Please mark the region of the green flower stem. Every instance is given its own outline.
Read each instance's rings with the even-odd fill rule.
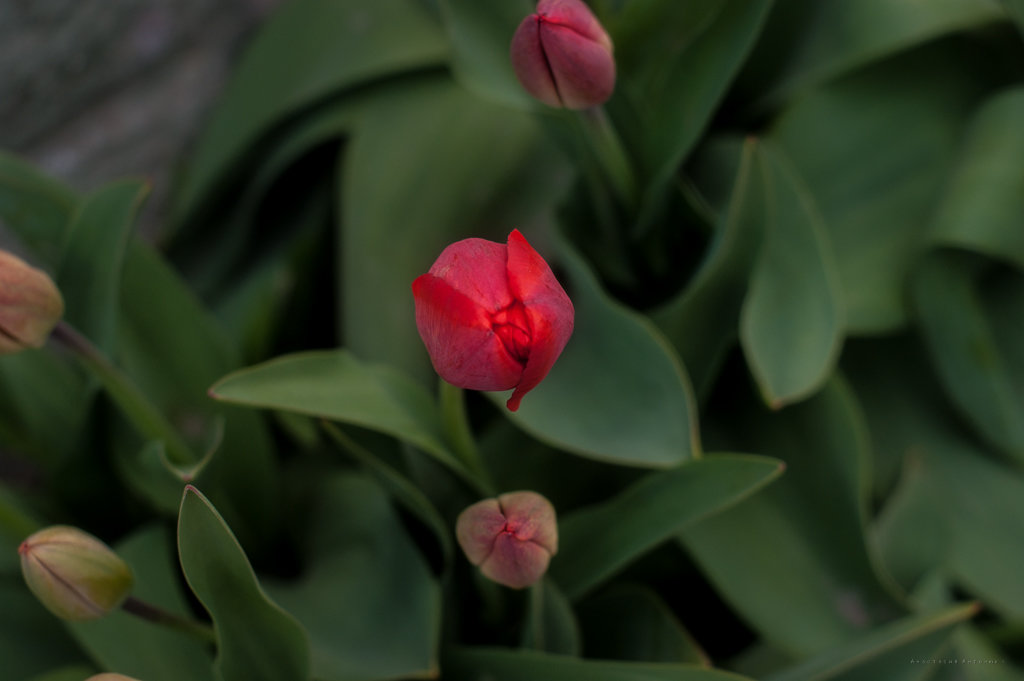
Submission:
[[[168,612],[158,607],[130,596],[122,606],[124,610],[147,621],[188,634],[204,642],[216,644],[216,634],[210,625]]]
[[[462,389],[439,379],[439,391],[442,422],[448,442],[456,455],[483,485],[491,496],[496,493],[496,488],[484,463],[474,440],[466,412],[464,394]]]
[[[118,405],[124,415],[145,438],[164,441],[168,458],[172,463],[182,466],[194,463],[196,458],[181,436],[160,412],[127,376],[122,373],[110,360],[83,335],[66,322],[60,321],[53,332],[51,338],[69,350],[93,376],[97,378],[113,401]]]
[[[630,212],[634,212],[638,199],[637,179],[631,162],[622,141],[602,106],[598,106],[579,112],[578,118],[582,123],[583,131],[588,140],[589,147],[620,202]]]

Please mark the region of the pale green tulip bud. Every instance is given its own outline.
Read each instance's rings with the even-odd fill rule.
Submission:
[[[102,673],[90,677],[85,681],[138,681],[137,679],[116,673]]]
[[[130,567],[103,542],[79,529],[67,526],[54,526],[39,531],[24,540],[19,548],[23,575],[29,588],[48,610],[58,617],[72,621],[98,619],[110,613],[121,605],[130,593],[134,581]]]
[[[470,562],[480,567],[482,573],[491,580],[511,588],[520,589],[538,582],[546,572],[551,558],[557,551],[558,539],[555,509],[547,499],[531,490],[503,494],[495,499],[486,499],[468,507],[459,515],[456,525],[457,540]]]
[[[0,355],[13,353],[32,347],[41,347],[63,314],[64,304],[60,292],[47,274],[6,251],[0,250]]]

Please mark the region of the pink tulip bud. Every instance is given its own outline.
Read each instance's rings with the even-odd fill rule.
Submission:
[[[96,537],[76,528],[67,526],[52,526],[35,533],[23,541],[19,547],[23,576],[29,588],[48,610],[60,618],[71,621],[91,620],[103,617],[121,605],[130,593],[134,577],[128,564]]]
[[[555,510],[548,500],[535,492],[521,491],[503,494],[495,499],[486,499],[468,507],[459,515],[456,525],[457,540],[471,563],[478,566],[487,578],[511,588],[520,589],[536,583],[546,572],[550,559],[557,551],[557,526]]]
[[[513,37],[510,50],[513,67],[520,82],[531,95],[550,106],[558,108],[583,109],[601,104],[610,97],[614,89],[616,74],[612,41],[599,22],[582,0],[540,0],[534,13],[523,20]]]
[[[60,293],[48,275],[42,271],[32,267],[19,258],[5,251],[0,250],[0,355],[14,353],[30,347],[40,347],[62,315],[64,307]]]
[[[445,381],[462,388],[487,391],[515,389],[507,404],[508,409],[516,411],[523,396],[543,380],[566,345],[573,328],[574,310],[571,302],[546,263],[517,230],[513,230],[506,245],[477,238],[464,239],[447,247],[427,273],[417,278],[412,284],[418,330],[437,372]]]

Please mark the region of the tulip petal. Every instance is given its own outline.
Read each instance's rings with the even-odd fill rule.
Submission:
[[[437,373],[446,381],[457,386],[474,390],[504,390],[517,386],[523,373],[523,366],[509,354],[501,340],[493,330],[486,310],[447,282],[430,273],[419,276],[413,283],[412,288],[416,304],[416,324]]]
[[[530,326],[531,344],[529,358],[514,392],[507,402],[507,407],[512,411],[516,411],[523,396],[539,384],[548,373],[566,345],[573,331],[574,309],[572,303],[545,261],[530,245],[518,230],[513,230],[508,239],[508,281],[513,295],[523,303]]]
[[[543,50],[540,34],[541,22],[537,15],[530,15],[523,20],[513,36],[510,48],[510,57],[515,72],[524,89],[537,99],[547,105],[556,108],[563,107],[557,90],[551,69]]]
[[[506,269],[507,249],[503,244],[479,238],[469,238],[454,243],[445,248],[430,269],[428,273],[443,280],[450,286],[473,302],[473,306],[494,313],[507,307],[514,302],[509,289]]]
[[[615,83],[615,63],[607,47],[600,43],[581,36],[577,30],[561,24],[544,21],[540,32],[542,49],[555,82],[555,86],[563,106],[572,109],[583,109],[605,101],[611,97]]]
[[[551,556],[543,547],[531,541],[523,541],[508,533],[499,534],[494,543],[494,549],[488,557],[480,566],[482,573],[490,579],[511,588],[520,589],[535,583],[543,576],[548,567]]]
[[[602,45],[606,50],[612,50],[612,41],[596,17],[585,3],[580,0],[540,0],[536,9],[536,13],[544,17],[548,22],[569,27],[581,36]]]

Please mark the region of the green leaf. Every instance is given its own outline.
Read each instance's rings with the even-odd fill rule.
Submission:
[[[452,50],[451,62],[454,73],[461,83],[469,89],[502,104],[524,109],[534,108],[536,104],[519,83],[512,67],[509,52],[510,43],[517,26],[534,10],[534,4],[526,0],[441,0],[442,14]]]
[[[550,578],[546,578],[530,588],[522,642],[522,647],[542,652],[578,656],[580,652],[580,637],[579,624],[569,601]]]
[[[796,172],[778,152],[760,146],[757,155],[764,187],[765,237],[751,277],[750,288],[741,310],[740,336],[745,355],[766,402],[774,408],[802,399],[821,387],[831,372],[837,359],[844,331],[845,314],[831,247],[820,215],[812,197]]]
[[[583,601],[578,607],[587,657],[643,662],[686,663],[710,667],[710,661],[669,608],[653,590],[634,584],[619,584],[603,590],[598,594]]]
[[[243,405],[289,411],[324,418],[380,431],[416,446],[457,472],[472,477],[446,445],[437,406],[429,394],[415,382],[390,366],[360,362],[346,350],[309,352],[281,357],[229,375],[212,387],[209,392],[215,398]]]
[[[961,139],[964,123],[975,101],[998,77],[975,44],[937,43],[896,57],[837,81],[796,100],[776,119],[769,138],[782,149],[807,187],[823,219],[834,254],[850,332],[859,334],[889,331],[905,323],[905,278],[926,241],[926,229],[945,188],[947,173]]]
[[[129,676],[155,681],[176,681],[182,679],[213,681],[212,658],[205,643],[180,632],[168,629],[158,624],[141,621],[135,616],[119,610],[99,620],[67,624],[73,635],[101,668],[112,669]],[[132,567],[135,578],[132,596],[179,616],[192,617],[182,590],[174,556],[171,551],[172,541],[167,531],[157,526],[140,530],[116,546],[117,553]]]
[[[261,587],[240,545],[216,509],[194,487],[188,486],[183,496],[178,527],[178,547],[183,572],[192,591],[211,615],[218,642],[215,668],[222,681],[302,681],[310,678],[309,643],[307,634],[294,618],[268,599]]]
[[[766,108],[794,98],[814,86],[952,32],[967,31],[1004,19],[1004,15],[997,3],[990,0],[935,0],[922,4],[907,0],[861,0],[855,3],[822,3],[811,0],[800,2],[783,2],[772,16],[764,33],[768,38],[751,59],[757,69],[762,58],[783,67],[769,78],[761,74],[762,81],[773,85],[759,100],[758,106]]]
[[[187,434],[194,453],[193,461],[174,462],[178,465],[196,464],[222,432],[221,445],[197,482],[218,495],[222,491],[231,497],[225,509],[234,529],[249,546],[258,546],[272,536],[280,520],[274,493],[277,472],[269,432],[260,415],[249,410],[228,408],[211,400],[207,394],[210,384],[242,364],[237,351],[215,320],[163,258],[146,244],[136,241],[129,246],[122,287],[118,363],[122,369],[183,434]],[[123,456],[135,457],[143,443],[133,441]]]
[[[718,454],[699,459],[673,469],[648,475],[608,502],[572,512],[559,520],[559,552],[552,561],[550,573],[570,598],[576,599],[597,586],[646,552],[704,518],[737,503],[782,473],[781,462],[768,458],[749,455]]]
[[[61,625],[60,621],[44,608],[26,586],[23,578],[19,572],[11,575],[0,575],[0,609],[5,614],[0,620],[0,658],[3,662],[3,671],[5,678],[20,680],[41,673],[57,665],[83,662],[83,655]]]
[[[1021,228],[1020,217],[1024,212],[1024,168],[1019,160],[1024,156],[1024,131],[1019,121],[1024,120],[1024,88],[1016,87],[992,96],[980,107],[971,122],[966,141],[935,219],[932,238],[940,244],[973,250],[1013,264],[1024,271],[1024,232]]]
[[[313,677],[327,681],[370,681],[403,678],[435,678],[437,674],[437,651],[441,621],[441,590],[419,552],[407,536],[385,493],[369,477],[340,473],[323,483],[311,515],[309,567],[296,583],[272,585],[269,592],[305,626],[311,640]]]
[[[485,678],[494,681],[581,681],[750,681],[745,677],[725,671],[713,670],[693,665],[654,663],[638,663],[591,660],[528,651],[491,648],[460,648],[445,657],[444,674],[457,681]]]
[[[582,259],[563,242],[562,255],[569,283],[568,289],[575,308],[575,326],[572,338],[544,381],[524,398],[520,409],[507,417],[536,438],[569,452],[604,461],[644,467],[668,467],[700,456],[694,399],[685,371],[661,334],[647,318],[618,303],[604,293]],[[503,404],[507,395],[492,394],[493,401]]]
[[[388,493],[394,501],[416,516],[425,526],[431,530],[440,547],[445,570],[451,566],[455,553],[450,528],[430,499],[415,483],[380,457],[361,446],[334,424],[327,422],[321,423],[330,437],[373,476],[382,489]]]
[[[1023,36],[1024,34],[1024,0],[1003,0],[1007,10],[1015,22]]]
[[[758,195],[765,189],[755,169],[755,143],[748,141],[742,148],[737,171],[726,211],[721,214],[715,228],[714,240],[694,278],[676,298],[652,313],[652,318],[676,349],[688,370],[699,395],[703,395],[712,387],[718,366],[728,348],[736,339],[742,302],[747,292],[748,283],[763,229],[762,209],[765,201]]]
[[[998,267],[971,253],[939,252],[926,258],[916,271],[912,284],[913,299],[924,339],[933,363],[950,399],[985,439],[1024,463],[1024,325],[1024,272]]]
[[[661,191],[702,134],[759,34],[771,5],[770,0],[705,0],[681,3],[674,0],[649,0],[628,4],[620,19],[622,36],[615,36],[622,45],[626,67],[620,76],[621,104],[614,97],[609,105],[623,133],[630,137],[631,147],[637,150],[652,181],[651,191],[655,196]],[[635,62],[635,73],[629,68]]]
[[[279,123],[329,96],[387,76],[442,65],[446,50],[442,32],[419,3],[408,0],[378,0],[372,3],[332,0],[306,0],[283,5],[266,23],[248,47],[199,142],[191,169],[179,191],[179,217],[189,217],[234,167],[244,160],[248,150]]]
[[[779,412],[769,412],[752,398],[734,398],[730,408],[716,412],[707,425],[707,437],[719,446],[754,448],[785,461],[786,474],[776,483],[748,499],[683,531],[683,544],[724,600],[768,643],[795,657],[807,656],[852,639],[873,624],[904,612],[884,576],[879,576],[876,558],[869,550],[865,526],[869,499],[869,440],[858,405],[844,382],[834,379],[814,398]],[[779,612],[788,612],[794,615],[780,618]]]
[[[909,616],[881,627],[839,647],[832,648],[785,671],[765,677],[765,681],[868,681],[881,678],[903,681],[923,679],[932,671],[929,662],[937,657],[957,625],[969,619],[978,612],[978,604],[965,604],[931,613]]]
[[[0,220],[4,226],[13,231],[40,259],[49,269],[59,266],[64,237],[79,197],[69,188],[44,174],[22,159],[0,150]]]
[[[112,352],[115,344],[123,262],[137,213],[148,190],[144,183],[132,180],[110,184],[82,200],[66,234],[61,265],[57,272],[56,282],[65,300],[65,319],[85,335],[98,347],[107,353]]]
[[[0,438],[8,448],[21,452],[46,471],[54,471],[81,444],[81,433],[90,404],[88,384],[84,374],[64,358],[44,350],[28,350],[16,355],[0,357]]]
[[[429,269],[442,250],[455,240],[478,236],[505,243],[509,231],[518,226],[536,248],[543,250],[543,226],[535,226],[561,196],[572,173],[556,148],[546,141],[535,117],[483,101],[460,88],[446,76],[422,78],[393,89],[367,107],[345,151],[338,196],[340,289],[338,295],[341,344],[366,361],[384,361],[431,386],[435,376],[416,330],[411,282]]]
[[[984,602],[990,610],[1010,620],[1024,619],[1024,586],[1014,570],[1024,559],[1024,477],[1019,470],[993,461],[991,455],[963,432],[922,359],[921,346],[904,339],[859,344],[844,362],[865,410],[879,459],[904,459],[909,451],[904,482],[884,509],[877,527],[884,559],[902,579],[915,580],[934,569],[942,569],[965,593]],[[900,537],[917,537],[910,546],[895,546]],[[909,552],[914,546],[922,550],[915,556]]]

